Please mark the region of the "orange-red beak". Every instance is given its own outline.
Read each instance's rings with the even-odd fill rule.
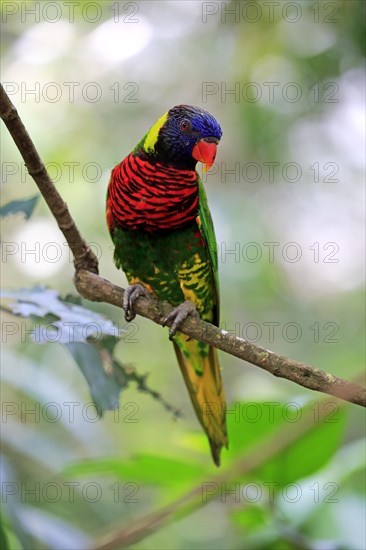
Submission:
[[[192,154],[193,158],[200,162],[204,163],[203,172],[205,172],[210,169],[214,162],[216,154],[217,148],[217,143],[210,141],[206,141],[203,139],[196,144],[193,149]]]

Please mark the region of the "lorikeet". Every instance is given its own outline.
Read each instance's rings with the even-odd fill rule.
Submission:
[[[127,321],[134,319],[133,304],[140,295],[150,292],[160,300],[166,300],[176,307],[166,320],[173,320],[170,331],[178,361],[197,416],[208,437],[214,462],[219,466],[221,448],[228,445],[226,426],[226,407],[223,387],[216,349],[198,341],[189,339],[178,330],[179,326],[188,315],[196,310],[202,319],[218,325],[219,321],[219,295],[217,249],[213,225],[203,185],[195,168],[198,161],[204,163],[204,169],[209,169],[214,162],[217,145],[222,135],[221,129],[215,118],[205,110],[187,105],[180,105],[172,108],[157,121],[128,156],[112,170],[107,197],[107,223],[115,246],[114,259],[116,266],[123,269],[130,285],[125,294],[124,307]]]

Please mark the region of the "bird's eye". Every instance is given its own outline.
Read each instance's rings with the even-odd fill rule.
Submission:
[[[181,130],[186,132],[186,131],[190,130],[191,126],[189,121],[184,119],[184,120],[181,121],[180,126]]]

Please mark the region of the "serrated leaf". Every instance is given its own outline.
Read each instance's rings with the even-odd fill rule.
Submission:
[[[85,378],[88,384],[91,395],[100,416],[102,415],[103,411],[116,409],[119,405],[119,395],[126,382],[111,364],[109,373],[105,371],[100,353],[93,344],[76,342],[65,344],[66,349],[70,352]]]
[[[43,322],[38,324],[33,331],[32,338],[35,343],[57,342],[62,343],[87,342],[89,338],[100,339],[103,334],[117,338],[123,330],[118,328],[113,322],[101,315],[81,305],[75,304],[68,295],[67,300],[62,299],[57,291],[43,286],[36,286],[30,289],[8,290],[1,290],[1,297],[15,299],[7,306],[15,315]],[[54,316],[51,321],[50,316]]]
[[[15,200],[5,205],[0,208],[0,217],[5,217],[12,214],[23,213],[26,219],[29,219],[31,215],[40,196],[41,195],[37,194],[29,199]]]

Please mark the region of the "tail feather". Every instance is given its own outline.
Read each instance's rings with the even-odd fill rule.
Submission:
[[[228,442],[226,424],[226,405],[219,363],[216,349],[200,343],[195,340],[186,340],[186,337],[178,333],[174,342],[174,346],[177,357],[196,415],[207,435],[210,444],[212,457],[216,465],[220,466],[220,453],[223,446],[228,447]]]

